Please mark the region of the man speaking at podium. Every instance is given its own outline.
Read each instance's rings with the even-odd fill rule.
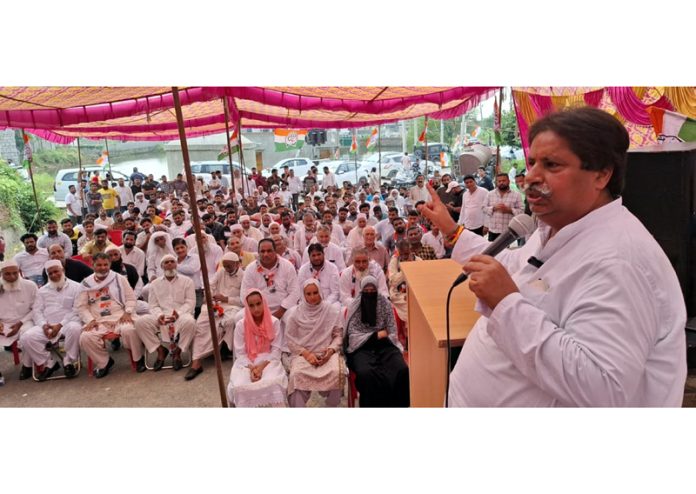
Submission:
[[[687,314],[677,277],[666,255],[643,225],[621,204],[629,136],[623,126],[608,113],[588,107],[550,114],[533,124],[529,132],[530,149],[525,183],[528,202],[539,224],[524,247],[504,250],[497,258],[479,255],[489,243],[454,223],[435,192],[423,212],[455,245],[452,256],[469,275],[469,287],[478,298],[480,317],[466,341],[451,376],[449,402],[451,406],[569,407],[573,406],[634,407],[681,406],[686,375],[685,323]]]

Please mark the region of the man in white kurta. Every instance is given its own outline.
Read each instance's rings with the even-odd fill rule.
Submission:
[[[239,219],[239,223],[242,227],[245,236],[252,238],[258,242],[264,238],[264,234],[260,230],[255,227],[251,225],[251,218],[247,215],[242,215]]]
[[[65,277],[64,269],[60,261],[56,260],[47,261],[45,266],[49,281],[38,292],[32,311],[33,327],[20,336],[21,347],[27,354],[32,363],[40,368],[38,379],[42,381],[51,376],[60,366],[53,358],[51,353],[47,348],[48,343],[55,345],[62,336],[65,340],[64,345],[65,353],[62,361],[66,378],[70,378],[76,375],[75,363],[80,360],[79,343],[82,326],[74,304],[81,290],[80,284]]]
[[[279,257],[275,251],[274,243],[269,239],[264,239],[259,244],[259,256],[257,260],[248,266],[245,270],[240,293],[245,294],[249,289],[254,288],[260,290],[266,300],[273,315],[282,320],[287,310],[296,305],[299,299],[300,293],[295,269],[289,261]]]
[[[222,309],[222,315],[216,314],[215,318],[218,342],[226,345],[225,352],[221,347],[221,354],[228,355],[233,346],[234,329],[238,313],[243,307],[240,297],[240,293],[244,272],[241,268],[240,258],[234,252],[227,252],[222,259],[222,269],[216,272],[210,283],[210,290],[214,304]],[[210,329],[210,322],[206,303],[202,308],[201,313],[196,322],[196,328],[193,341],[192,364],[186,376],[186,380],[193,379],[204,370],[200,360],[213,352],[213,342]]]
[[[339,289],[339,271],[335,264],[326,261],[322,244],[317,243],[309,245],[309,262],[302,265],[298,272],[297,280],[299,287],[303,285],[305,281],[311,278],[317,279],[320,283],[322,295],[322,300],[332,303],[338,303],[340,294]]]
[[[122,261],[135,267],[141,279],[145,273],[145,263],[146,257],[144,252],[135,245],[136,239],[136,235],[132,232],[124,233],[123,238],[123,244],[119,248],[121,255]]]
[[[451,257],[460,263],[472,257],[463,267],[469,274],[469,287],[479,300],[478,311],[482,314],[466,340],[451,376],[449,400],[453,406],[622,406],[637,407],[678,406],[682,404],[686,374],[685,305],[676,274],[664,252],[642,223],[623,206],[620,195],[629,137],[623,126],[613,116],[589,106],[547,115],[530,128],[529,170],[526,176],[527,199],[540,224],[523,247],[505,251],[495,258],[478,255],[488,244],[484,239],[468,231],[461,232]],[[444,206],[435,199],[423,210],[430,220],[440,222],[443,233],[456,236],[458,227],[443,216]]]
[[[330,231],[324,226],[318,227],[316,238],[312,243],[318,243],[322,245],[324,252],[324,256],[327,262],[334,264],[340,273],[346,266],[343,249],[330,241]],[[304,251],[302,262],[305,265],[309,260],[308,246]]]
[[[94,274],[82,281],[82,290],[76,301],[77,310],[84,325],[80,338],[80,347],[92,360],[95,366],[94,375],[98,378],[105,377],[114,363],[105,346],[105,340],[111,340],[120,336],[124,346],[131,352],[131,358],[138,363],[138,371],[144,370],[142,344],[135,331],[133,319],[137,303],[135,295],[126,278],[110,270],[110,259],[106,253],[97,253],[94,257]]]
[[[373,276],[377,281],[378,292],[388,298],[389,292],[384,272],[381,268],[375,261],[370,259],[368,251],[364,248],[357,248],[352,251],[353,264],[342,271],[339,278],[339,298],[341,306],[346,307],[350,307],[355,297],[360,294],[360,286],[362,279],[366,276]]]
[[[32,310],[38,290],[37,285],[31,281],[23,279],[20,274],[18,264],[13,260],[0,263],[0,346],[10,346],[20,339],[21,334],[33,326]],[[31,361],[26,352],[21,352],[22,368],[19,375],[21,380],[31,377]]]
[[[181,354],[182,350],[188,350],[192,342],[195,330],[195,321],[193,314],[195,307],[195,290],[193,281],[189,278],[178,273],[176,257],[167,255],[162,258],[161,265],[164,275],[151,283],[148,301],[150,309],[150,314],[139,318],[136,322],[136,330],[149,353],[157,352],[158,356],[154,366],[154,371],[159,371],[162,367],[167,354],[171,350],[173,358],[173,367],[175,371],[182,368]]]
[[[174,253],[171,238],[167,232],[157,231],[150,237],[146,254],[147,258],[147,272],[149,281],[151,282],[158,277],[162,277],[161,260],[166,254],[173,255]]]
[[[462,206],[459,217],[458,223],[462,225],[469,230],[482,235],[486,217],[484,212],[484,208],[488,192],[485,188],[477,186],[476,182],[472,176],[466,176],[464,179],[466,190],[463,195]]]

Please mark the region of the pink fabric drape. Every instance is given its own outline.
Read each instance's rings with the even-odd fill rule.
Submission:
[[[655,106],[669,110],[673,110],[673,107],[667,98],[663,96],[655,102],[650,104],[645,104],[640,100],[631,87],[607,87],[606,89],[613,103],[622,117],[628,121],[635,124],[645,126],[651,125],[651,121],[647,109],[650,106]]]

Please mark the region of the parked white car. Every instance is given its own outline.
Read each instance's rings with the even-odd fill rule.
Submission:
[[[261,174],[265,177],[271,176],[271,170],[277,170],[279,176],[283,174],[283,167],[288,166],[290,170],[294,170],[294,175],[301,179],[305,177],[310,170],[312,166],[315,166],[314,161],[308,158],[288,158],[279,161],[269,169],[264,169]]]
[[[65,198],[69,191],[69,186],[72,185],[79,187],[77,180],[79,171],[79,168],[71,168],[67,169],[62,169],[57,172],[54,182],[54,198],[56,206],[61,207],[65,207]],[[102,166],[87,166],[82,168],[83,176],[88,182],[95,171],[98,171],[100,177],[106,177],[107,173],[103,171]],[[113,169],[111,172],[113,179],[111,183],[112,186],[117,185],[118,179],[123,178],[128,186],[130,182],[129,177],[123,173]]]
[[[213,161],[195,162],[191,164],[192,174],[197,178],[202,178],[206,184],[211,180],[213,171],[221,171],[223,175],[229,178],[230,174],[230,168],[229,161]],[[241,164],[233,160],[233,167],[238,170],[241,170]],[[252,173],[250,167],[245,167],[245,172],[248,176]]]

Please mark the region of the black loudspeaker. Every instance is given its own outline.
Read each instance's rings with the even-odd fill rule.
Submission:
[[[305,140],[307,144],[314,145],[320,145],[326,143],[326,130],[316,129],[314,130],[310,130],[307,134]]]
[[[685,301],[689,318],[696,317],[696,241],[695,237],[696,201],[696,143],[670,143],[633,150],[629,152],[625,186],[623,194],[623,203],[643,224],[651,233],[667,255],[677,274]]]

